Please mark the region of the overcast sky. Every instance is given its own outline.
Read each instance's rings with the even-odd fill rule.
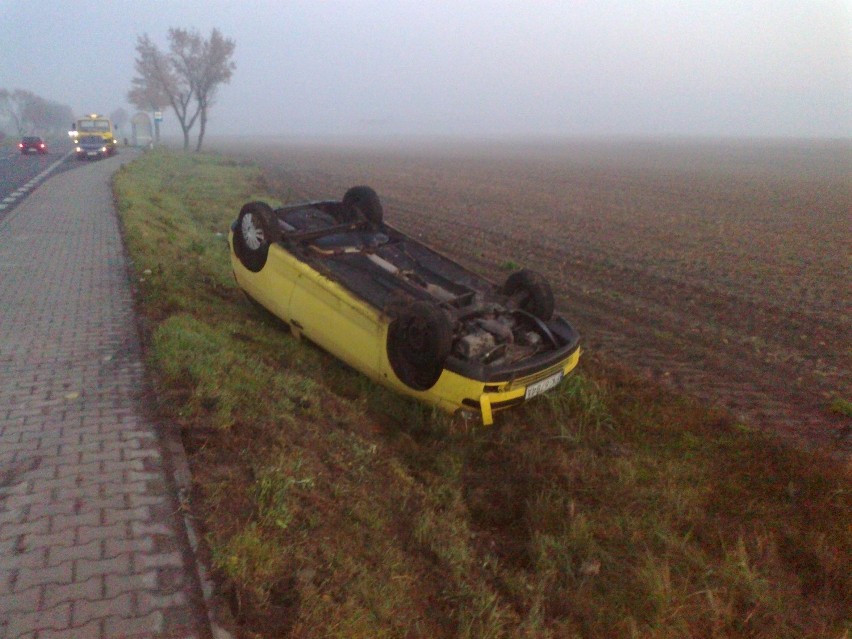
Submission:
[[[236,71],[230,84],[222,86],[208,126],[210,134],[245,133],[302,135],[427,134],[499,137],[510,135],[642,135],[852,137],[852,0],[626,0],[474,2],[383,0],[319,1],[253,0],[162,0],[0,0],[0,88],[23,88],[72,107],[75,112],[111,112],[124,102],[133,77],[136,38],[144,32],[165,49],[168,27],[195,28],[206,36],[214,26],[236,41]]]

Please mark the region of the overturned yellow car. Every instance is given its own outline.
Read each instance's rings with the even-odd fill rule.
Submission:
[[[518,404],[556,387],[577,364],[580,354],[579,335],[569,322],[554,313],[554,296],[545,279],[531,270],[513,271],[502,285],[494,284],[385,223],[380,199],[372,188],[359,185],[348,190],[342,200],[316,201],[273,209],[262,201],[244,204],[228,235],[235,279],[247,296],[287,323],[296,336],[303,336],[377,382],[452,413],[477,413],[485,425],[493,424],[493,412]]]

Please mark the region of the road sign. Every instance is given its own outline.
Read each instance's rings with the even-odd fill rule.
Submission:
[[[158,122],[163,120],[163,115],[161,111],[155,111],[154,113],[154,117],[155,121],[159,121]]]

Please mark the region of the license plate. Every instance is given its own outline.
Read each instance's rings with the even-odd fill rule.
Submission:
[[[562,380],[564,375],[562,371],[560,371],[544,379],[530,385],[526,387],[525,394],[525,399],[529,399],[550,390],[558,385]]]
[[[97,156],[98,154],[98,152],[88,151],[87,154],[89,156]]]

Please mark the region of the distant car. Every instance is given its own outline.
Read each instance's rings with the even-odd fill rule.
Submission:
[[[24,136],[18,146],[22,154],[34,153],[45,154],[48,152],[47,145],[41,137],[33,136]]]
[[[93,135],[89,135],[80,137],[75,148],[76,155],[78,160],[95,159],[113,154],[114,149],[112,143],[104,140],[101,136]]]
[[[231,261],[236,281],[249,298],[288,323],[295,336],[304,336],[377,382],[452,413],[477,414],[485,425],[493,423],[493,412],[516,405],[557,386],[577,364],[580,354],[579,335],[567,320],[554,314],[554,297],[546,279],[529,270],[513,271],[502,285],[496,285],[385,223],[380,199],[370,187],[360,186],[349,189],[341,201],[316,201],[273,209],[262,201],[244,204],[229,233]]]

